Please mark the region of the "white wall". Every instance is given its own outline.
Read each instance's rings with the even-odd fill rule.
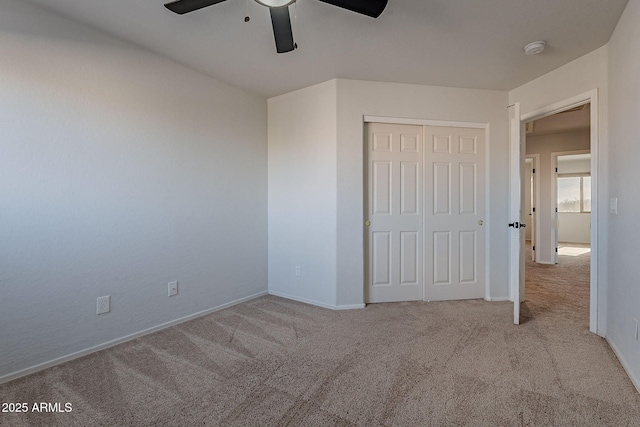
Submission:
[[[558,215],[558,241],[562,243],[563,242],[589,244],[590,242],[590,225],[591,215],[588,213],[560,212]]]
[[[597,322],[597,332],[603,335],[606,333],[607,305],[608,259],[607,249],[608,229],[608,178],[609,163],[608,156],[609,152],[608,131],[608,46],[604,46],[526,84],[509,92],[509,103],[520,102],[522,115],[535,112],[546,106],[552,105],[596,89],[598,93],[599,108],[598,113],[598,133],[599,145],[597,154],[598,164],[598,210],[603,214],[598,217],[597,231],[599,243],[597,262],[598,293]]]
[[[638,144],[638,119],[640,115],[640,52],[637,48],[640,44],[640,0],[630,0],[610,41],[609,47],[610,127],[610,157],[609,194],[613,197],[618,197],[618,215],[607,215],[610,221],[608,245],[610,265],[608,279],[608,322],[607,337],[640,391],[640,341],[633,338],[634,318],[640,321],[640,264],[638,260],[638,244],[640,237],[637,225],[637,214],[640,210],[640,194],[638,187],[640,176],[637,160],[640,156],[640,144]]]
[[[607,122],[606,108],[607,102],[607,74],[608,46],[603,46],[561,67],[523,85],[509,92],[509,102],[520,102],[523,115],[596,88],[598,89],[601,103],[599,116],[602,136],[606,135],[602,128]]]
[[[586,159],[575,159],[567,160],[565,155],[561,155],[559,159],[558,164],[558,174],[569,174],[590,173],[591,163],[590,158]],[[589,148],[588,144],[586,149],[590,149]]]
[[[268,176],[269,256],[269,293],[328,307],[336,306],[336,88],[336,80],[327,82],[273,98],[268,100],[269,122],[268,138],[269,144],[268,152],[269,172]],[[295,266],[300,266],[300,277],[296,276]]]
[[[361,307],[364,303],[364,208],[363,199],[365,184],[363,172],[364,158],[363,115],[440,120],[489,124],[489,160],[493,166],[490,176],[492,209],[486,222],[492,246],[491,269],[491,297],[499,299],[508,297],[506,281],[506,252],[502,249],[506,243],[507,227],[506,209],[508,160],[506,92],[487,91],[343,80],[331,81],[270,99],[269,104],[269,293],[339,309]],[[505,228],[495,227],[490,235],[492,221],[505,224]],[[301,277],[295,277],[295,266],[301,266]]]
[[[489,123],[488,151],[489,215],[485,222],[490,246],[487,256],[490,276],[490,298],[508,298],[507,277],[507,228],[509,154],[507,120],[507,92],[502,92],[348,80],[338,80],[337,216],[337,305],[344,306],[362,304],[364,300],[364,232],[363,228],[364,214],[364,133],[363,119],[364,115],[465,122]]]
[[[14,373],[62,357],[267,290],[267,143],[266,100],[223,84],[170,61],[20,1],[0,0],[0,139],[0,323],[0,380],[10,378]],[[111,295],[112,312],[96,317],[96,297]],[[167,282],[179,280],[179,296],[167,298]]]
[[[585,130],[537,136],[528,136],[526,140],[526,154],[539,154],[540,163],[536,171],[540,185],[538,189],[540,204],[537,208],[540,241],[536,242],[537,261],[548,264],[555,263],[555,236],[556,232],[554,190],[555,182],[554,178],[555,172],[555,165],[552,161],[552,153],[585,150],[590,150],[590,130]],[[559,236],[560,241],[574,241],[572,240],[564,240]],[[587,227],[587,235],[590,228]]]

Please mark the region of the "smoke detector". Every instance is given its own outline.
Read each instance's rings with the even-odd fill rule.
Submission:
[[[524,48],[525,53],[528,55],[533,55],[541,53],[545,48],[546,44],[544,41],[536,41],[526,45]]]

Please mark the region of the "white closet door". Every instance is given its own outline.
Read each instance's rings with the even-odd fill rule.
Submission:
[[[422,225],[423,211],[422,170],[423,130],[421,126],[372,123],[367,125],[367,149],[368,153],[367,166],[368,181],[367,202],[367,249],[368,253],[367,272],[367,290],[366,301],[370,303],[422,300],[423,292],[423,282]]]
[[[483,298],[485,294],[485,134],[485,129],[426,126],[424,133],[425,144],[424,157],[425,208],[424,217],[424,243],[425,251],[424,300],[429,301]]]

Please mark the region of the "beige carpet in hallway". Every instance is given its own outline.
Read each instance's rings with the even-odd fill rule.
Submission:
[[[557,276],[552,265],[540,272],[538,284],[527,286],[527,322],[517,327],[512,324],[512,304],[505,302],[466,301],[431,303],[418,302],[370,305],[364,310],[332,311],[271,296],[263,297],[64,364],[0,386],[1,402],[70,402],[73,409],[68,413],[0,414],[1,426],[43,425],[76,426],[108,425],[243,426],[335,426],[636,426],[640,425],[640,397],[604,339],[589,333],[582,284],[571,279],[550,288],[544,286],[544,278]]]
[[[564,243],[559,244],[560,254],[562,254],[564,248],[567,253],[584,253],[574,256],[570,255],[559,255],[558,264],[552,265],[535,263],[531,259],[531,246],[529,242],[526,247],[526,278],[525,301],[522,306],[525,321],[533,315],[539,322],[563,320],[568,328],[576,328],[589,331],[590,277],[590,253],[588,244]]]

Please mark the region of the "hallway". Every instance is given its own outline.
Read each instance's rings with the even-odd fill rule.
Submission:
[[[539,320],[551,319],[574,324],[577,329],[589,331],[590,253],[585,251],[590,246],[583,244],[561,244],[557,265],[537,264],[531,260],[531,244],[527,241],[526,252],[526,276],[525,301],[522,305],[522,312],[525,322],[533,317]],[[573,248],[581,248],[584,250],[570,250]],[[563,252],[572,254],[563,256]]]

